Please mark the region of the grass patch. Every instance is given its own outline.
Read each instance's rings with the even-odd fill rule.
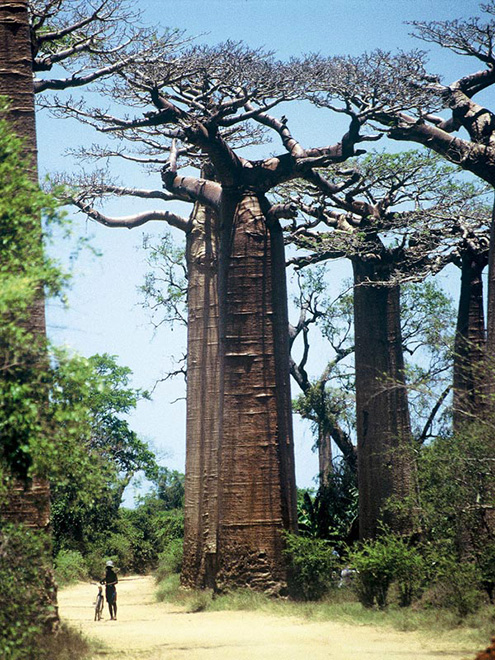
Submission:
[[[213,611],[257,611],[269,615],[298,617],[311,621],[338,621],[348,624],[363,626],[379,626],[405,632],[417,632],[426,636],[447,637],[452,641],[452,631],[455,631],[455,642],[462,645],[482,648],[494,633],[495,629],[493,606],[484,606],[474,614],[460,618],[456,612],[440,608],[422,608],[418,605],[402,608],[392,604],[384,610],[363,607],[351,589],[337,589],[332,591],[330,595],[319,601],[303,602],[281,599],[276,599],[248,590],[242,590],[220,595],[214,594],[211,590],[199,591],[180,588],[179,575],[172,575],[159,582],[156,599],[180,605],[186,612]]]
[[[50,660],[87,660],[92,657],[97,645],[88,640],[77,631],[66,624],[62,623],[58,632],[54,635],[45,636],[39,641],[44,653],[44,657],[50,658]]]

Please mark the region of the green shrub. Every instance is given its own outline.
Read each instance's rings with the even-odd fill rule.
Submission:
[[[104,553],[103,555],[100,550],[94,549],[85,557],[85,561],[90,579],[99,580],[103,579],[105,572],[105,565],[106,559]]]
[[[180,589],[180,579],[178,574],[170,574],[168,575],[164,575],[160,578],[160,582],[156,593],[156,597],[159,602],[174,602]]]
[[[430,588],[424,598],[424,602],[436,608],[446,608],[454,610],[461,619],[477,611],[483,603],[483,595],[481,591],[481,583],[479,571],[475,564],[467,562],[461,562],[456,558],[447,556],[439,559],[435,567],[435,571]]]
[[[425,567],[424,560],[416,548],[410,546],[400,537],[391,534],[387,534],[375,540],[362,543],[358,549],[350,552],[349,560],[356,573],[354,581],[354,588],[360,601],[364,607],[372,607],[375,603],[381,610],[387,606],[389,589],[393,581],[397,584],[399,596],[399,605],[404,606],[410,605],[413,598],[421,591]]]
[[[157,541],[163,550],[165,550],[171,540],[183,539],[184,535],[184,509],[173,509],[173,510],[161,512],[156,518],[155,523],[158,529],[157,534]]]
[[[156,574],[156,579],[160,582],[165,578],[173,574],[179,574],[182,568],[183,548],[183,543],[182,539],[173,539],[168,544],[163,552],[159,556],[159,562]]]
[[[55,558],[55,574],[58,585],[63,586],[74,582],[86,580],[88,579],[88,569],[85,560],[80,552],[71,550],[61,550]]]
[[[125,535],[121,533],[109,533],[106,537],[100,536],[90,547],[90,552],[86,555],[85,559],[89,574],[91,578],[101,580],[105,572],[105,564],[107,560],[112,560],[119,571],[125,573],[131,571],[133,567],[134,557],[131,540]]]
[[[0,591],[2,599],[0,610],[0,657],[5,660],[38,660],[48,657],[40,643],[41,637],[50,632],[56,619],[54,586],[51,568],[51,553],[45,534],[37,533],[22,526],[8,523],[0,527]]]
[[[286,546],[284,552],[288,562],[288,584],[290,596],[300,600],[317,600],[324,596],[335,583],[338,574],[337,565],[337,558],[328,542],[317,538],[302,537],[288,532],[285,536]]]

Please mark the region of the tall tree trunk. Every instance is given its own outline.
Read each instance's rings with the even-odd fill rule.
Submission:
[[[461,269],[461,288],[455,341],[454,362],[453,430],[458,433],[468,429],[470,424],[493,420],[495,389],[493,385],[495,377],[495,352],[485,334],[482,273],[490,258],[485,252],[468,249],[462,254]],[[493,489],[486,488],[481,503],[473,503],[473,509],[467,514],[460,515],[457,521],[457,549],[461,559],[470,558],[474,555],[482,556],[487,546],[493,543],[493,537],[495,529],[495,516],[492,508],[483,508],[483,502],[493,502]],[[488,313],[493,327],[494,301],[488,301]],[[495,293],[491,279],[493,275],[493,263],[489,273],[489,292]],[[492,334],[495,328],[491,327],[491,342],[495,339]],[[490,587],[493,591],[493,582]]]
[[[355,369],[356,373],[356,401],[358,456],[358,473],[360,534],[361,538],[373,538],[376,534],[381,519],[398,532],[408,531],[410,516],[399,517],[382,511],[387,499],[393,497],[401,499],[412,494],[415,482],[415,472],[412,457],[412,438],[404,373],[404,366],[401,336],[399,286],[372,285],[375,278],[374,265],[356,259],[353,263],[354,275]]]
[[[266,201],[249,192],[240,198],[233,193],[224,193],[219,278],[221,353],[221,389],[222,393],[220,447],[218,557],[217,585],[219,589],[241,586],[272,593],[284,593],[286,586],[286,572],[283,554],[283,529],[293,530],[296,525],[296,500],[289,373],[288,316],[282,231],[277,221],[268,227],[263,211]]]
[[[185,528],[182,585],[195,588],[214,587],[216,564],[218,512],[217,508],[218,478],[219,402],[220,390],[219,386],[218,313],[218,221],[214,212],[200,204],[196,204],[192,216],[192,229],[187,236],[188,302],[187,413],[186,446],[185,507]]]
[[[31,179],[37,183],[37,150],[33,82],[31,43],[27,0],[1,0],[0,5],[0,94],[8,99],[9,105],[7,116],[16,134],[23,139],[24,153],[29,164]],[[1,511],[3,517],[37,528],[46,528],[49,523],[49,486],[47,481],[35,477],[30,484],[18,483],[12,490],[10,500]],[[39,340],[42,344],[46,337],[44,297],[41,290],[30,311],[26,329],[33,335],[34,341]],[[33,222],[39,228],[39,218],[33,218]],[[40,228],[40,249],[42,249]]]
[[[492,416],[495,409],[495,194],[494,196],[490,236],[488,267],[487,302],[487,324],[486,355],[487,361],[485,379],[485,383],[487,398],[487,412]]]
[[[481,419],[486,406],[485,393],[486,362],[485,357],[485,347],[486,341],[483,302],[483,293],[482,272],[487,262],[487,254],[476,254],[471,251],[467,251],[462,255],[461,270],[461,287],[454,349],[453,404],[453,430],[458,433],[467,423]]]
[[[318,430],[318,448],[319,470],[319,480],[320,486],[324,486],[328,484],[329,476],[333,469],[332,456],[331,435],[320,426]]]
[[[38,183],[36,131],[30,30],[27,0],[1,0],[0,5],[0,95],[7,98],[9,105],[6,115],[12,126],[13,130],[23,141],[23,150],[32,180]],[[48,481],[35,476],[27,482],[13,475],[7,501],[1,506],[0,517],[4,520],[22,524],[39,531],[48,540],[50,517],[50,490]],[[44,296],[43,291],[38,291],[34,302],[28,312],[25,328],[31,336],[33,355],[37,354],[43,369],[46,365],[46,330]],[[46,599],[53,606],[46,612],[44,627],[46,632],[54,632],[58,625],[57,590],[51,565],[50,554],[44,566],[44,583]],[[39,234],[39,251],[43,250],[40,218],[32,217],[32,225]],[[6,544],[9,539],[4,537]],[[46,546],[48,552],[49,543]]]

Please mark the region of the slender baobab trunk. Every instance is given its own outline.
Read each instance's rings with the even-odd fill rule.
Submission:
[[[188,301],[187,415],[185,498],[185,528],[182,582],[185,586],[200,588],[214,586],[216,567],[218,510],[218,457],[220,389],[219,384],[218,285],[218,225],[216,213],[200,204],[196,204],[192,216],[192,228],[187,237]]]
[[[481,419],[486,408],[485,391],[486,366],[485,347],[486,341],[483,302],[483,291],[482,274],[487,262],[487,253],[477,254],[467,250],[462,256],[461,267],[461,287],[455,341],[454,355],[453,400],[453,427],[455,432],[459,432],[465,424]]]
[[[407,393],[405,384],[400,322],[399,286],[374,285],[370,280],[375,279],[374,266],[356,260],[353,264],[355,281],[354,298],[356,395],[358,453],[358,479],[360,510],[360,538],[372,538],[376,535],[378,524],[381,518],[397,531],[405,531],[411,526],[406,513],[404,521],[382,510],[387,501],[392,496],[400,499],[413,493],[415,471],[412,459],[412,442]]]
[[[487,305],[487,325],[486,354],[487,362],[485,378],[487,399],[487,411],[492,417],[495,406],[495,303],[495,196],[494,198],[490,236],[488,268]]]
[[[9,105],[6,115],[17,135],[23,139],[23,150],[30,167],[30,174],[33,181],[37,182],[37,152],[31,44],[27,0],[1,0],[0,5],[0,95],[7,98]],[[44,480],[34,478],[30,484],[19,483],[13,488],[10,500],[1,511],[3,517],[37,528],[46,528],[49,523],[49,484]],[[26,328],[33,336],[34,345],[39,341],[41,347],[46,337],[44,299],[41,290],[37,299],[30,310]],[[33,218],[33,222],[39,227],[39,218]],[[40,228],[40,250],[42,249]]]
[[[331,439],[330,434],[319,428],[318,437],[318,448],[319,470],[319,480],[320,486],[324,486],[328,484],[329,476],[333,468]]]
[[[277,220],[269,228],[261,208],[264,201],[250,192],[241,198],[224,194],[224,206],[219,282],[221,349],[221,388],[222,394],[220,447],[218,557],[217,588],[242,586],[273,593],[282,593],[286,586],[286,573],[283,555],[283,530],[296,528],[296,501],[289,376],[288,320],[282,233]]]

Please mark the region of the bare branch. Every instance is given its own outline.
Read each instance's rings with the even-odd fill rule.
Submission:
[[[185,232],[189,229],[189,220],[170,212],[158,210],[156,211],[149,211],[132,215],[133,216],[113,217],[107,216],[98,211],[84,202],[74,198],[70,201],[92,219],[105,226],[115,228],[125,228],[130,229],[138,227],[152,221],[157,221],[164,222]]]

